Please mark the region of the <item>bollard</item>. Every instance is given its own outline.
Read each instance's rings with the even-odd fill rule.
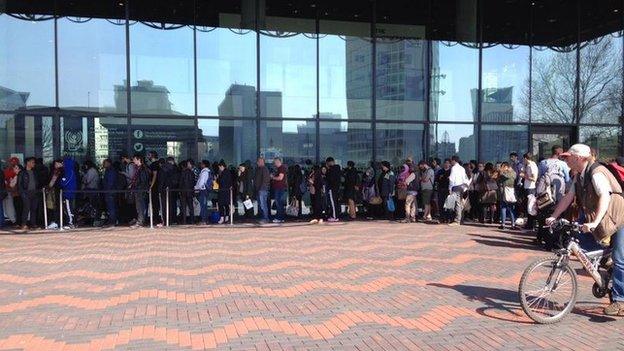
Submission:
[[[149,212],[150,220],[150,229],[153,229],[153,216],[152,199],[152,195],[151,190],[148,189],[149,201],[148,205],[149,207],[148,214]]]
[[[230,188],[230,206],[229,210],[230,214],[230,225],[233,225],[233,217],[234,213],[233,208],[233,191],[231,187]]]
[[[45,188],[46,187],[42,188],[43,200],[43,207],[44,221],[45,229],[49,228],[48,227],[48,221],[47,210],[46,197],[46,193]]]
[[[166,190],[166,226],[169,227],[170,223],[169,224],[170,208],[170,202],[169,204],[170,198],[169,191],[169,187],[167,187]]]
[[[59,228],[62,232],[63,228],[63,207],[64,203],[63,198],[63,191],[64,190],[60,189],[59,194]]]

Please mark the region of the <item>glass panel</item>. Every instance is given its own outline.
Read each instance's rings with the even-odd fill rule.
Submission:
[[[496,162],[507,161],[511,152],[515,152],[521,155],[527,152],[528,142],[528,127],[525,125],[482,125],[480,141],[481,153],[480,161],[487,162]]]
[[[475,106],[476,100],[476,91],[478,87],[478,50],[456,43],[451,43],[432,41],[432,52],[431,101],[431,121],[472,121],[476,120],[477,107]]]
[[[92,111],[125,113],[127,109],[126,98],[126,64],[125,21],[113,21],[113,23],[103,19],[91,19],[84,22],[78,22],[83,19],[67,18],[60,18],[58,22],[59,91],[59,107],[75,110],[88,110]]]
[[[372,132],[370,123],[342,122],[325,122],[320,122],[320,137],[319,144],[321,162],[330,156],[335,158],[337,164],[346,167],[348,161],[354,161],[357,168],[367,168],[372,158]]]
[[[281,157],[285,163],[290,164],[299,163],[315,159],[316,137],[316,123],[313,121],[262,121],[260,125],[261,134],[260,135],[261,145],[260,154],[269,161],[276,157]]]
[[[127,147],[127,134],[128,130],[127,119],[122,117],[94,117],[94,124],[95,152],[95,159],[97,166],[101,165],[102,161],[107,158],[117,161],[122,153],[128,152]],[[130,150],[129,154],[134,153],[134,150]]]
[[[225,2],[196,1],[197,39],[197,64],[198,114],[204,116],[251,117],[256,117],[257,63],[257,36],[254,30],[256,17],[255,2],[233,0]]]
[[[173,119],[167,118],[132,118],[130,131],[130,135],[132,152],[137,152],[146,154],[150,151],[156,151],[159,157],[163,157],[172,156],[178,161],[190,158],[196,142],[196,137],[198,133],[198,129],[195,125],[195,120],[186,118]]]
[[[321,36],[319,43],[319,108],[322,113],[329,113],[337,115],[342,119],[371,119],[372,107],[372,42],[370,38],[370,23],[330,21],[319,21]]]
[[[529,60],[530,48],[526,46],[515,47],[511,48],[501,45],[497,45],[492,47],[483,49],[482,55],[483,59],[482,66],[482,118],[482,122],[528,122],[529,118]]]
[[[581,123],[591,124],[602,123],[607,124],[618,123],[622,112],[622,40],[621,33],[611,33],[587,42],[581,45],[580,56],[580,93],[579,110]]]
[[[425,92],[427,69],[426,71],[427,48],[426,41],[414,39],[381,38],[377,39],[376,81],[376,118],[383,120],[425,120],[426,96]],[[417,32],[420,26],[406,26],[401,26],[405,28],[404,33],[409,33],[411,28],[416,28],[411,32]]]
[[[441,159],[449,158],[457,154],[463,162],[467,162],[476,158],[475,130],[476,126],[472,124],[432,124],[430,136],[430,157],[437,157]]]
[[[389,162],[393,165],[401,165],[408,157],[412,158],[416,163],[424,158],[424,153],[425,129],[423,124],[394,124],[378,123],[376,126],[376,158],[380,161],[384,160]]]
[[[193,42],[193,30],[186,26],[176,28],[180,25],[162,24],[163,29],[157,29],[139,22],[130,27],[131,81],[131,101],[133,113],[150,114],[194,115],[194,77]],[[120,100],[126,100],[120,94]]]
[[[609,127],[599,127],[583,126],[579,128],[580,142],[588,145],[596,151],[598,160],[609,162],[613,159],[619,156],[619,147],[621,135],[621,130],[619,126]]]
[[[316,93],[317,69],[316,71],[317,44],[314,33],[315,29],[314,20],[296,20],[280,17],[267,17],[265,26],[260,28],[268,28],[261,31],[260,42],[260,115],[264,117],[282,117],[313,118],[316,114],[317,108]]]
[[[535,48],[533,52],[531,92],[532,121],[540,123],[578,123],[574,115],[576,68],[576,52],[574,47],[569,48],[560,48],[556,50],[545,48]]]
[[[50,19],[41,21],[32,21],[14,18],[6,14],[0,14],[0,110],[15,110],[29,108],[55,106],[55,75],[54,52],[54,21]]]
[[[53,117],[47,116],[31,116],[20,114],[11,115],[10,114],[0,115],[0,150],[0,161],[5,162],[12,157],[18,157],[22,163],[25,158],[33,156],[44,160],[44,164],[52,161],[54,157],[54,144]]]
[[[80,164],[87,160],[94,160],[95,154],[95,140],[94,117],[60,117],[60,151],[62,156],[68,156],[73,158]]]
[[[538,161],[551,156],[551,150],[553,146],[560,146],[567,150],[571,145],[573,129],[571,128],[553,128],[549,130],[541,129],[533,132],[531,136],[532,152]]]
[[[198,125],[200,130],[198,144],[197,160],[208,159],[211,163],[222,159],[229,164],[237,165],[249,160],[253,165],[257,156],[256,133],[256,122],[249,120],[228,120],[206,119],[198,119]]]

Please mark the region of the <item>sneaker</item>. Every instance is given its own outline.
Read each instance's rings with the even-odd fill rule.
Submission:
[[[131,225],[130,228],[133,229],[141,228],[143,227],[139,224],[135,222],[135,224]]]
[[[604,314],[610,316],[624,316],[624,303],[619,301],[615,301],[608,306],[604,309]]]
[[[218,224],[223,224],[224,222],[224,217],[221,217],[219,221],[218,220]]]
[[[431,216],[428,216],[423,219],[426,221],[432,221],[433,220]]]
[[[324,222],[324,220],[323,219],[319,219],[318,222],[318,224],[323,224]]]
[[[132,226],[136,224],[137,222],[137,220],[136,219],[132,219],[129,223],[130,226]]]
[[[158,228],[162,228],[164,225],[161,223],[159,223],[155,226]]]
[[[24,226],[21,226],[21,230],[23,230],[28,231],[29,229],[30,228],[26,225],[22,225]]]
[[[317,224],[319,221],[316,219],[311,219],[313,220],[309,221],[309,224]]]
[[[339,219],[337,218],[330,218],[329,217],[328,222],[339,222]]]
[[[459,226],[460,226],[460,224],[456,222],[450,222],[452,223],[448,223],[447,225],[452,227]]]
[[[284,221],[279,219],[275,219],[271,222],[274,223],[278,224],[280,223],[284,223]]]

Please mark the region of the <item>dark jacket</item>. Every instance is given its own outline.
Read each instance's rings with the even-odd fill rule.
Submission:
[[[28,185],[30,181],[30,176],[27,170],[25,168],[20,171],[20,172],[18,176],[18,187],[20,194],[24,194],[28,192]],[[39,188],[34,170],[33,171],[33,176],[35,176],[35,189]]]
[[[341,167],[338,165],[334,165],[330,167],[327,169],[326,180],[328,189],[330,189],[335,192],[339,190],[340,189],[341,179]]]
[[[315,190],[315,194],[317,195],[322,194],[324,186],[326,185],[326,179],[323,175],[321,171],[322,170],[318,170],[313,172],[313,176],[312,176],[314,184],[313,185]]]
[[[301,185],[303,181],[303,174],[299,166],[293,166],[291,170],[289,170],[288,184],[290,197],[294,197],[298,199],[303,195],[301,189]]]
[[[254,192],[252,175],[250,170],[246,168],[245,172],[241,173],[238,177],[237,182],[238,182],[238,186],[237,190],[239,191],[239,195],[244,199],[247,197],[251,198]],[[241,188],[242,185],[242,190]]]
[[[381,184],[380,189],[380,196],[385,199],[386,199],[393,195],[396,181],[396,177],[392,171],[387,171],[389,172],[383,172],[380,179]]]
[[[117,190],[117,176],[118,172],[111,166],[107,168],[106,168],[104,172],[103,185],[103,190]]]
[[[227,169],[226,169],[219,173],[217,180],[218,185],[219,183],[219,192],[229,192],[231,187],[232,187],[232,179],[231,172]]]
[[[168,186],[171,189],[177,189],[179,185],[179,177],[178,168],[174,165],[170,163],[166,162],[165,164],[161,166],[157,174],[157,183],[159,191],[165,191]]]
[[[348,199],[355,199],[357,193],[356,188],[359,183],[359,177],[357,169],[350,167],[346,167],[343,172],[344,180],[344,197]]]
[[[179,185],[180,189],[185,190],[190,190],[194,189],[195,181],[195,176],[193,171],[189,169],[185,169],[181,172]]]
[[[262,190],[268,191],[270,188],[270,174],[268,169],[265,165],[264,167],[257,167],[255,174],[254,181],[254,189],[256,193]]]
[[[6,188],[4,172],[0,169],[0,201],[7,197],[8,193],[7,194]]]
[[[130,188],[134,190],[141,190],[145,191],[149,189],[150,185],[150,172],[146,166],[143,166],[135,170],[135,178],[131,181]]]

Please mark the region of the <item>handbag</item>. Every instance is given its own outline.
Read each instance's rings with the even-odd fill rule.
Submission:
[[[379,205],[383,203],[383,199],[379,196],[374,196],[370,198],[369,203],[369,204],[374,205]]]
[[[515,193],[515,188],[511,187],[504,187],[503,200],[507,203],[516,203],[517,201]]]
[[[54,190],[46,190],[46,208],[49,210],[56,210],[57,194]]]
[[[397,191],[397,199],[400,200],[405,200],[407,196],[407,188],[398,188]]]
[[[537,208],[540,210],[554,204],[555,203],[553,198],[549,191],[548,193],[548,191],[542,193],[536,198]]]
[[[389,212],[393,212],[395,211],[395,207],[394,200],[392,198],[388,198],[390,199],[386,200],[386,205]]]
[[[488,191],[484,192],[479,201],[483,204],[493,204],[497,202],[497,191],[495,190],[486,190]]]

